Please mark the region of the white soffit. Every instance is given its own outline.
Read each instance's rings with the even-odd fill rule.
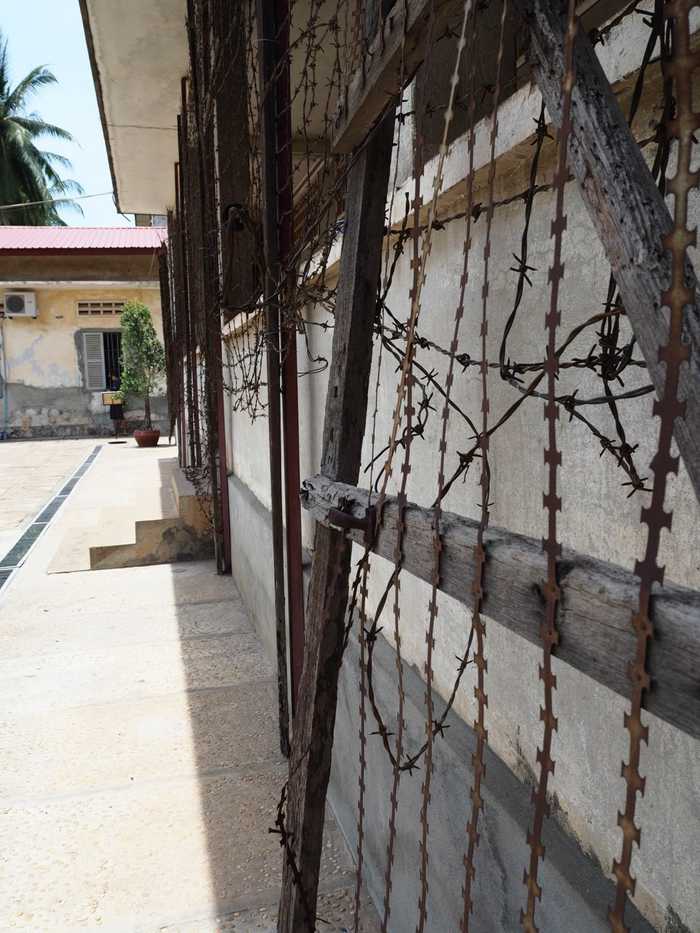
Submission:
[[[179,0],[81,0],[84,23],[119,210],[126,213],[162,214],[174,206],[174,163],[178,160],[176,121],[180,106],[180,80],[187,71],[186,1]]]

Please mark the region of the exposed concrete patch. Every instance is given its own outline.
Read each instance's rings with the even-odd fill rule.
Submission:
[[[694,933],[691,929],[683,923],[677,913],[670,906],[667,908],[666,921],[666,926],[665,933]]]
[[[109,416],[109,409],[102,405],[101,392],[93,392],[77,386],[65,386],[50,388],[8,382],[7,387],[11,415],[7,432],[11,437],[22,438],[107,436],[114,435],[114,423]],[[168,422],[167,399],[157,396],[152,399],[152,417],[156,427],[167,428]],[[132,432],[143,425],[143,413],[136,409],[126,411],[126,432]]]
[[[276,646],[272,544],[270,512],[234,474],[228,476],[230,493],[229,498],[231,514],[232,558],[232,575],[240,591],[252,622],[264,646],[268,658],[276,660]],[[268,572],[261,573],[259,568],[268,568]]]

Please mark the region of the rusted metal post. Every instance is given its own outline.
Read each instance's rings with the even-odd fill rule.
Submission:
[[[184,109],[177,117],[179,154],[179,184],[177,188],[178,200],[177,211],[182,284],[182,307],[183,341],[182,347],[183,363],[183,373],[186,388],[187,416],[183,420],[183,437],[187,438],[189,450],[189,463],[183,458],[183,466],[194,466],[197,462],[197,440],[195,431],[197,398],[196,374],[193,370],[191,327],[192,329],[189,272],[189,254],[187,236],[186,145],[186,135],[185,126],[186,114]],[[186,99],[185,83],[183,78],[182,89],[182,103],[184,108]]]
[[[261,140],[263,175],[263,231],[265,262],[265,279],[264,283],[267,373],[271,511],[273,558],[280,742],[283,754],[289,755],[289,703],[287,667],[287,634],[284,559],[284,533],[282,487],[282,449],[280,408],[281,396],[281,360],[280,313],[278,292],[279,274],[279,234],[277,210],[276,121],[275,93],[270,92],[275,75],[276,53],[274,46],[275,17],[272,5],[264,0],[257,0],[257,24],[259,56],[259,71],[263,90]]]
[[[201,443],[199,419],[199,410],[200,404],[198,378],[197,332],[195,324],[196,309],[194,299],[194,258],[192,254],[192,233],[191,226],[193,222],[190,155],[188,151],[188,105],[187,78],[183,77],[181,83],[181,117],[178,123],[180,131],[181,144],[180,161],[182,221],[181,225],[187,301],[187,346],[190,401],[188,423],[192,447],[192,458],[190,466],[201,466]]]
[[[283,444],[287,558],[287,593],[289,624],[291,691],[291,711],[293,717],[303,666],[304,636],[304,602],[300,498],[300,461],[296,327],[292,308],[288,308],[288,314],[281,314]],[[279,243],[279,281],[286,271],[288,283],[281,289],[283,297],[292,298],[294,286],[294,273],[285,267],[292,248],[293,224],[293,186],[291,105],[290,98],[289,24],[289,0],[276,0],[275,42],[274,46],[276,82],[274,97],[276,113],[276,164]]]
[[[200,351],[203,356],[205,379],[203,390],[206,416],[206,460],[212,509],[215,555],[218,572],[226,572],[228,546],[225,529],[228,523],[228,505],[221,470],[220,427],[223,422],[222,362],[218,272],[216,227],[215,214],[213,137],[210,123],[202,118],[203,101],[208,92],[209,24],[205,7],[199,6],[199,17],[196,12],[194,0],[187,0],[187,29],[190,55],[191,109],[194,125],[194,156],[193,173],[196,177],[193,211],[199,226],[199,252],[197,263],[200,279],[198,292],[200,321]]]

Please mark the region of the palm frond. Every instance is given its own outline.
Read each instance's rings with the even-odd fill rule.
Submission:
[[[39,148],[37,142],[42,136],[73,143],[72,134],[60,127],[43,120],[39,113],[27,111],[26,105],[29,97],[42,88],[57,83],[56,77],[45,65],[32,69],[13,89],[10,84],[8,46],[7,40],[0,30],[0,206],[19,204],[23,207],[0,211],[0,224],[64,225],[53,199],[61,198],[61,208],[67,207],[75,209],[82,214],[81,207],[70,200],[71,196],[82,194],[83,190],[77,181],[62,178],[59,170],[71,170],[70,160],[61,154]]]
[[[26,98],[35,93],[42,87],[58,83],[55,75],[45,66],[39,66],[31,70],[28,75],[20,81],[5,99],[5,106],[6,112],[11,114],[22,110],[25,105]]]
[[[75,142],[71,133],[53,124],[48,123],[44,121],[36,114],[32,114],[28,116],[13,115],[11,119],[34,137],[43,135],[69,142]]]

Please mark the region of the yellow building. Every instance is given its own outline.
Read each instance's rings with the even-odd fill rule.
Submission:
[[[113,433],[108,407],[103,404],[103,391],[119,388],[121,330],[120,315],[125,303],[135,298],[150,307],[155,328],[163,339],[157,255],[167,231],[154,227],[116,228],[34,227],[0,226],[0,437],[86,436]],[[156,426],[167,427],[166,391],[152,400],[152,415]],[[126,414],[130,429],[137,426],[143,416],[142,401],[130,398]]]

